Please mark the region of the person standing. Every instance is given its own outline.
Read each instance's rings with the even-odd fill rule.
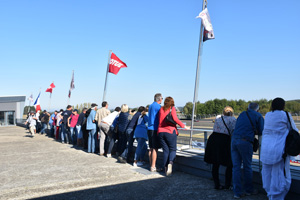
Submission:
[[[108,103],[105,101],[103,101],[102,104],[102,108],[97,110],[96,116],[95,117],[95,121],[97,121],[99,129],[100,134],[98,135],[100,136],[99,139],[100,139],[99,144],[99,150],[100,156],[103,156],[104,154],[104,146],[106,135],[102,132],[100,131],[100,127],[102,119],[109,115],[110,113],[110,111],[108,109]]]
[[[62,131],[61,135],[62,143],[64,143],[64,139],[67,145],[70,141],[69,139],[70,135],[69,137],[70,132],[68,124],[68,118],[71,116],[72,112],[72,106],[70,105],[68,105],[67,108],[62,114],[63,119],[62,120]]]
[[[178,131],[176,125],[178,124],[181,128],[190,129],[190,128],[184,125],[178,118],[176,112],[175,104],[173,98],[171,97],[167,97],[164,102],[164,106],[160,108],[159,113],[159,118],[158,135],[161,145],[163,149],[163,162],[165,169],[166,176],[170,176],[172,173],[172,169],[174,160],[176,156]],[[176,124],[168,122],[165,117],[169,114],[171,114],[173,120]]]
[[[62,117],[63,109],[60,109],[60,110],[56,116],[56,134],[55,136],[56,140],[59,140],[60,137],[61,139],[60,135],[62,131]]]
[[[53,137],[54,137],[54,134],[55,130],[54,132],[55,128],[55,118],[57,114],[57,113],[56,109],[53,114],[50,115],[49,123],[50,129],[50,136]]]
[[[109,134],[110,128],[116,117],[118,117],[120,113],[121,109],[120,107],[116,107],[114,111],[107,116],[103,118],[100,124],[100,129],[101,135],[109,136],[108,137],[109,144],[107,149],[104,148],[103,152],[107,152],[107,157],[111,157],[111,150],[113,146],[114,142],[113,137],[112,139],[112,134]],[[105,151],[106,150],[108,151]]]
[[[284,99],[280,98],[276,98],[272,101],[271,108],[272,111],[267,113],[265,117],[265,121],[264,128],[262,136],[261,153],[260,153],[262,165],[262,177],[263,187],[267,193],[268,198],[271,200],[275,199],[282,200],[284,199],[290,188],[291,183],[290,162],[290,158],[289,154],[285,159],[283,157],[285,145],[286,138],[290,130],[293,129],[299,132],[297,128],[291,115],[284,111],[285,105]]]
[[[74,109],[71,115],[68,119],[68,125],[70,128],[70,135],[71,141],[73,145],[77,145],[78,130],[76,129],[76,125],[79,117],[78,110],[76,109]]]
[[[205,152],[204,161],[207,163],[212,164],[212,176],[214,180],[215,187],[214,188],[218,190],[221,189],[228,189],[231,187],[232,173],[231,149],[231,134],[235,127],[236,119],[233,115],[233,110],[230,106],[226,106],[223,110],[223,116],[216,119],[214,124],[213,131],[208,140],[206,145]],[[219,175],[219,169],[220,165],[226,166],[225,179],[225,186],[220,186]]]
[[[34,137],[34,136],[36,132],[36,123],[37,117],[36,119],[35,114],[32,110],[26,122],[25,121],[25,125],[29,124],[29,130],[32,136]]]
[[[129,118],[128,106],[127,104],[123,104],[121,107],[121,112],[118,119],[117,123],[118,129],[118,136],[119,138],[117,147],[117,151],[118,155],[121,155],[118,158],[119,162],[124,163],[126,163],[125,155],[125,151],[127,142],[126,134],[125,132],[129,122],[128,116]]]
[[[40,118],[39,116],[42,125],[41,134],[42,135],[45,133],[46,134],[47,124],[48,126],[49,120],[50,115],[45,109],[42,114],[40,116]]]
[[[254,189],[252,181],[253,174],[251,165],[252,163],[253,149],[253,145],[255,134],[253,128],[254,127],[258,135],[262,134],[264,124],[264,120],[262,116],[258,111],[260,106],[256,103],[250,103],[248,107],[247,111],[242,112],[237,119],[235,129],[232,135],[231,152],[233,167],[233,184],[234,198],[240,198],[243,194],[241,179],[241,166],[243,163],[244,183],[244,189],[247,195],[251,195],[259,193]]]
[[[96,123],[95,119],[97,107],[98,105],[94,103],[91,104],[91,109],[89,114],[87,118],[86,125],[86,129],[89,133],[88,140],[88,153],[94,153],[95,151],[95,139],[96,127]]]
[[[128,144],[127,149],[127,163],[131,163],[133,160],[133,158],[131,156],[133,147],[134,137],[133,138],[135,128],[136,128],[138,120],[141,115],[142,112],[145,111],[145,107],[144,106],[140,106],[138,109],[138,110],[132,117],[127,127],[126,131],[126,135]]]
[[[143,164],[143,162],[142,162],[145,156],[145,154],[147,150],[147,145],[146,141],[148,140],[147,130],[148,120],[147,112],[146,112],[144,107],[143,106],[143,111],[140,110],[142,110],[140,106],[139,110],[141,113],[137,121],[136,127],[134,131],[134,137],[137,141],[137,146],[134,159],[133,166],[135,167],[144,165]]]
[[[162,102],[163,98],[160,92],[154,95],[154,101],[149,107],[148,116],[149,114],[148,129],[148,133],[149,151],[150,171],[153,172],[160,171],[163,169],[157,168],[156,167],[156,162],[158,149],[160,148],[160,144],[159,139],[157,134],[158,124],[159,126],[158,114],[161,107],[160,105]]]
[[[82,112],[79,115],[78,120],[76,126],[77,131],[78,135],[77,140],[77,145],[81,147],[82,145],[83,147],[83,133],[81,128],[83,123],[85,119],[85,114],[87,110],[86,108],[83,108]]]

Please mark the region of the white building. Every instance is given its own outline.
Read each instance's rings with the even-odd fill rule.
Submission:
[[[25,102],[26,96],[0,96],[0,126],[16,125],[17,119],[20,120],[23,118],[23,113]]]

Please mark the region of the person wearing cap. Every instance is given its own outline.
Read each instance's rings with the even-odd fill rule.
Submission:
[[[99,146],[100,156],[103,156],[104,154],[104,145],[106,137],[106,136],[102,130],[102,133],[100,129],[101,123],[103,118],[107,117],[110,113],[110,111],[108,109],[108,103],[105,101],[103,101],[102,104],[102,108],[98,109],[95,117],[95,122],[96,120],[99,128],[100,135],[99,133],[100,138],[99,136],[100,141],[99,142]]]
[[[77,145],[77,140],[78,132],[76,128],[76,126],[79,116],[77,108],[76,110],[75,108],[72,112],[71,116],[68,119],[68,125],[70,128],[70,138],[73,145]]]
[[[34,135],[36,132],[36,121],[37,119],[34,112],[32,111],[31,111],[29,116],[26,122],[25,121],[25,125],[28,124],[29,124],[29,129],[32,136],[34,136]]]
[[[260,106],[256,103],[250,103],[248,107],[247,111],[242,112],[239,116],[236,122],[235,130],[232,134],[231,153],[233,168],[232,172],[233,176],[233,184],[234,198],[238,199],[242,197],[243,191],[241,180],[241,166],[243,162],[244,185],[245,195],[253,195],[258,193],[258,191],[254,189],[252,181],[253,174],[251,164],[252,164],[253,148],[253,144],[255,135],[254,130],[255,129],[257,133],[255,134],[261,135],[263,130],[264,124],[264,120],[262,116],[258,111]]]
[[[232,173],[231,149],[231,134],[235,127],[236,119],[233,115],[233,110],[231,106],[226,106],[223,110],[223,115],[216,118],[214,123],[213,132],[208,139],[205,151],[204,161],[207,163],[212,164],[212,176],[214,181],[215,189],[219,190],[220,189],[228,189],[231,187]],[[219,169],[220,165],[226,166],[225,179],[225,186],[220,186],[219,175]]]
[[[96,128],[96,123],[95,119],[97,107],[98,105],[94,103],[91,104],[91,109],[89,114],[87,118],[86,126],[86,130],[89,132],[88,143],[88,153],[94,153],[95,151],[95,138]]]

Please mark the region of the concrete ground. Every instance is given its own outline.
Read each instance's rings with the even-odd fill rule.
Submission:
[[[162,174],[156,173],[151,173],[145,168],[135,168],[128,164],[119,164],[115,158],[100,157],[99,155],[87,153],[81,149],[76,149],[69,145],[59,143],[48,137],[43,135],[37,135],[33,138],[24,128],[18,127],[0,127],[0,199],[30,199],[34,198],[41,199],[132,199],[225,199],[233,199],[233,195],[232,191],[217,191],[212,188],[214,183],[210,180],[194,176],[179,172],[174,172],[171,177],[166,177]],[[260,194],[254,196],[244,197],[241,199],[253,199],[257,200],[266,199],[266,195]]]

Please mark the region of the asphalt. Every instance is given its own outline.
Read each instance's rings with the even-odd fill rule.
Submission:
[[[213,189],[213,184],[212,180],[206,179],[175,171],[171,177],[166,177],[162,174],[149,172],[148,167],[140,168],[135,168],[128,164],[119,164],[115,158],[108,158],[94,154],[88,153],[80,149],[73,148],[71,145],[62,144],[44,135],[37,135],[33,138],[23,127],[0,127],[0,199],[94,199],[158,199],[233,199],[233,191],[218,191]],[[252,199],[259,200],[268,198],[263,194],[241,198],[248,200]]]

